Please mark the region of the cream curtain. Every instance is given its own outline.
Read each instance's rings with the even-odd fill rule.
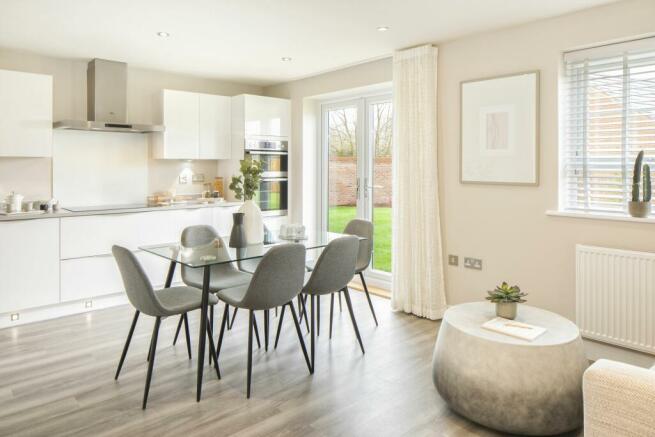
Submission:
[[[441,318],[446,308],[439,209],[437,162],[437,48],[427,45],[396,52],[393,58],[394,144],[393,151],[393,246],[392,275],[392,309],[402,311],[435,320]]]

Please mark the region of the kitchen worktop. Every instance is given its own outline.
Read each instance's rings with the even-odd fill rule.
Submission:
[[[162,211],[186,209],[195,209],[240,206],[243,202],[232,202],[225,201],[221,202],[211,203],[205,204],[197,203],[177,204],[168,206],[140,207],[128,207],[116,209],[81,211],[75,212],[62,209],[58,212],[38,214],[30,214],[30,213],[10,215],[0,215],[0,222],[26,220],[73,217],[80,216],[108,215],[113,214],[140,213],[156,211]]]

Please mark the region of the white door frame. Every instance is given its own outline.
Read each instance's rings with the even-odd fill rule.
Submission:
[[[329,192],[328,179],[329,151],[327,146],[328,140],[328,112],[334,109],[346,107],[357,107],[356,144],[358,189],[357,196],[357,217],[372,221],[373,203],[372,205],[373,164],[374,152],[370,146],[370,139],[371,115],[368,110],[369,105],[379,102],[391,100],[391,94],[378,92],[365,95],[360,95],[354,98],[350,98],[325,101],[321,103],[321,122],[319,128],[320,141],[319,166],[321,173],[321,183],[319,187],[320,206],[319,221],[320,231],[328,228]],[[391,273],[375,270],[370,267],[364,272],[368,282],[374,286],[390,290],[391,286]]]

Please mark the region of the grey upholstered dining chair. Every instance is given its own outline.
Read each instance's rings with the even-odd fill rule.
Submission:
[[[349,235],[355,235],[363,239],[359,241],[359,246],[355,271],[355,274],[359,275],[376,327],[378,324],[377,318],[363,273],[369,266],[372,258],[374,226],[371,221],[360,219],[353,219],[348,222],[343,233]],[[330,324],[332,324],[334,303],[334,292],[331,296],[330,311]],[[307,271],[313,271],[315,263],[307,263]],[[301,320],[304,315],[306,321],[308,321],[303,307],[300,312]],[[317,313],[320,313],[320,298],[317,298]],[[317,333],[320,333],[320,318],[317,318]],[[339,306],[341,309],[341,291],[337,291],[339,302]]]
[[[215,265],[211,267],[209,288],[211,293],[216,293],[223,289],[248,284],[252,278],[251,274],[240,271],[232,263]],[[181,245],[190,248],[207,245],[211,244],[214,240],[221,238],[213,227],[206,225],[195,225],[184,229],[181,236]],[[183,265],[181,271],[183,281],[186,285],[202,289],[203,283],[203,270],[198,268],[191,268]],[[176,343],[183,321],[187,330],[188,322],[183,314],[179,320],[174,339],[173,344]],[[213,332],[214,322],[214,308],[212,307],[210,314],[210,323]],[[227,251],[226,244],[221,244],[218,250]],[[259,336],[257,332],[257,339],[259,344]],[[208,359],[211,363],[211,354]]]
[[[136,311],[122,352],[115,376],[117,381],[124,362],[140,312],[156,318],[151,340],[148,357],[148,368],[142,406],[145,410],[147,402],[154,364],[158,334],[162,318],[170,316],[185,314],[201,307],[202,292],[198,289],[186,286],[172,287],[159,290],[154,290],[149,279],[134,254],[129,250],[123,247],[114,245],[111,249],[118,265],[128,299]],[[209,296],[209,302],[212,306],[219,302],[215,296]],[[215,359],[214,366],[218,378],[220,379],[220,373],[217,359]],[[216,353],[213,343],[210,339],[210,353],[216,358]],[[207,335],[211,338],[211,329],[207,323]]]
[[[221,290],[217,294],[219,299],[234,307],[249,310],[249,324],[247,370],[247,397],[250,398],[252,367],[252,346],[255,311],[266,311],[278,306],[289,307],[292,314],[296,330],[303,354],[310,373],[312,370],[300,329],[299,321],[292,302],[302,289],[305,271],[305,247],[300,244],[283,244],[272,248],[264,255],[253,274],[250,284]],[[217,347],[217,356],[220,356],[223,337],[227,321],[226,315],[229,310],[226,305],[223,317]]]
[[[303,288],[302,293],[310,297],[311,318],[310,316],[311,358],[312,371],[315,369],[315,322],[318,310],[314,301],[324,295],[336,292],[343,292],[358,342],[363,354],[364,348],[355,318],[348,290],[348,284],[352,279],[355,273],[360,240],[356,236],[352,235],[338,238],[330,242],[325,248],[317,260],[308,279]],[[332,330],[332,318],[330,324],[330,337]],[[331,303],[331,310],[333,309],[334,299]],[[282,320],[283,313],[279,319]]]

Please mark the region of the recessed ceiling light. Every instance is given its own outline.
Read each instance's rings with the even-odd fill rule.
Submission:
[[[290,57],[283,57],[282,56],[281,61],[285,62],[289,62],[293,59]]]
[[[157,36],[164,38],[166,38],[170,36],[170,33],[163,31],[159,31],[161,32],[157,32]]]
[[[385,32],[389,30],[390,28],[387,26],[379,26],[378,28],[377,26],[377,31],[381,32]]]

